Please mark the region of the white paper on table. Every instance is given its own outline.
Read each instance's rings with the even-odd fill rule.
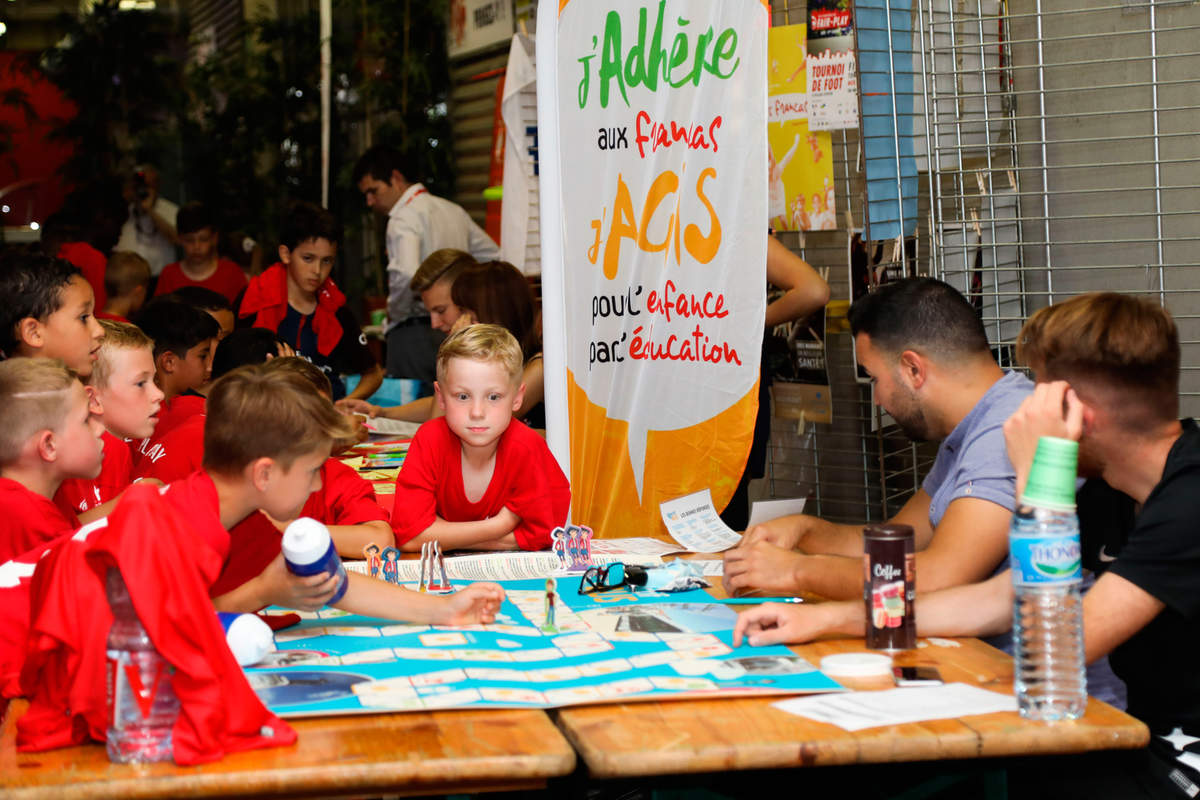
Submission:
[[[771,704],[775,708],[804,717],[833,724],[850,731],[938,719],[955,718],[988,713],[1018,710],[1014,696],[994,692],[961,683],[953,683],[942,686],[903,688],[880,691],[860,691],[789,699]]]
[[[807,498],[789,498],[787,499],[763,500],[752,502],[747,530],[756,525],[785,516],[803,513]]]
[[[685,496],[660,503],[660,513],[670,535],[690,552],[721,552],[737,545],[741,540],[741,536],[726,525],[720,518],[712,502],[710,490],[706,489]]]
[[[445,557],[446,575],[451,581],[482,581],[538,579],[561,573],[561,563],[556,555],[547,551],[518,551],[520,552],[486,553]],[[593,553],[592,564],[599,565],[619,561],[647,566],[662,565],[662,558],[656,555],[629,554],[623,555]],[[417,583],[420,576],[420,562],[416,560],[403,560],[396,564],[399,583]],[[343,562],[348,570],[366,573],[368,569],[365,561],[347,561]]]
[[[723,576],[723,560],[718,559],[712,560],[689,559],[687,563],[691,564],[700,569],[703,576],[708,577],[719,577]]]
[[[418,423],[382,417],[371,418],[366,415],[357,414],[362,417],[369,433],[389,436],[412,437],[421,425]]]
[[[633,538],[593,539],[591,543],[591,553],[596,554],[627,555],[643,555],[662,556],[686,551],[679,547],[650,537],[635,537]]]

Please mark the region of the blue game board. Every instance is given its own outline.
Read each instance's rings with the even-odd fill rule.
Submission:
[[[496,624],[450,628],[400,624],[352,615],[331,608],[307,614],[300,625],[276,633],[278,651],[263,665],[246,669],[250,682],[266,705],[283,717],[453,708],[510,707],[542,708],[607,702],[717,694],[782,694],[836,691],[843,688],[783,646],[732,649],[731,635],[736,613],[701,590],[674,594],[614,592],[578,595],[579,577],[558,578],[554,630],[545,630],[545,580],[503,581],[506,597]]]

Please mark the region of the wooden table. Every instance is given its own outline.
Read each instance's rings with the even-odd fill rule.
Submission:
[[[757,769],[1067,753],[1143,747],[1150,736],[1145,724],[1092,698],[1083,719],[1057,724],[1031,723],[1010,712],[869,729],[856,732],[795,716],[770,707],[778,697],[643,702],[561,709],[556,714],[558,724],[595,777],[610,778]],[[958,647],[929,646],[897,655],[896,665],[938,665],[945,682],[964,682],[998,692],[1012,693],[1013,667],[1009,656],[977,640],[961,639]],[[866,650],[861,640],[831,640],[792,648],[816,665],[825,654]]]
[[[296,745],[233,754],[215,763],[193,767],[158,764],[139,766],[110,764],[102,744],[93,744],[38,753],[15,752],[15,721],[28,705],[22,700],[12,702],[0,728],[0,795],[10,800],[44,798],[57,800],[207,797],[222,796],[327,796],[362,794],[430,794],[542,788],[548,779],[572,772],[576,755],[543,711],[527,710],[447,711],[289,720],[299,733]]]

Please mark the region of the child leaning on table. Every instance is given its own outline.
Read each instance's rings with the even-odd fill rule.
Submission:
[[[401,549],[416,550],[426,541],[439,540],[443,548],[539,550],[549,548],[551,530],[565,521],[570,503],[570,485],[542,438],[527,426],[510,424],[524,397],[522,349],[514,337],[500,325],[471,325],[445,339],[438,351],[435,398],[444,415],[423,424],[414,438],[397,480],[392,526]]]
[[[65,479],[76,478],[95,478],[102,466],[102,424],[93,413],[88,393],[72,371],[57,359],[20,357],[0,362],[0,408],[4,409],[4,423],[0,428],[0,520],[0,563],[78,527],[79,522],[73,513],[59,509],[51,500]]]

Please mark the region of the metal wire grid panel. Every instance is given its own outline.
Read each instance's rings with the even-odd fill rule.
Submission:
[[[919,8],[928,107],[929,185],[934,201],[932,260],[935,272],[968,293],[974,285],[990,337],[1004,360],[1024,318],[1039,307],[1085,291],[1112,290],[1154,297],[1176,315],[1183,345],[1182,414],[1200,413],[1200,280],[1194,248],[1200,233],[1200,4],[1137,0],[1102,4],[1073,0],[924,0]]]
[[[883,520],[895,513],[917,487],[933,456],[929,448],[915,448],[893,427],[882,427],[868,386],[857,381],[851,340],[844,318],[831,315],[827,324],[826,355],[833,399],[833,423],[826,425],[774,418],[765,483],[756,489],[771,497],[811,497],[807,511],[829,519],[855,522]],[[865,186],[858,130],[834,130],[831,135],[838,229],[830,231],[778,234],[778,238],[819,270],[827,267],[834,306],[849,299],[848,239],[852,228],[861,231],[865,218]],[[788,0],[772,0],[772,26],[805,24],[807,3]],[[917,184],[921,192],[918,219],[928,215],[928,195],[923,181]],[[917,254],[928,253],[927,226],[922,226]],[[912,268],[926,274],[929,265],[920,259]]]

